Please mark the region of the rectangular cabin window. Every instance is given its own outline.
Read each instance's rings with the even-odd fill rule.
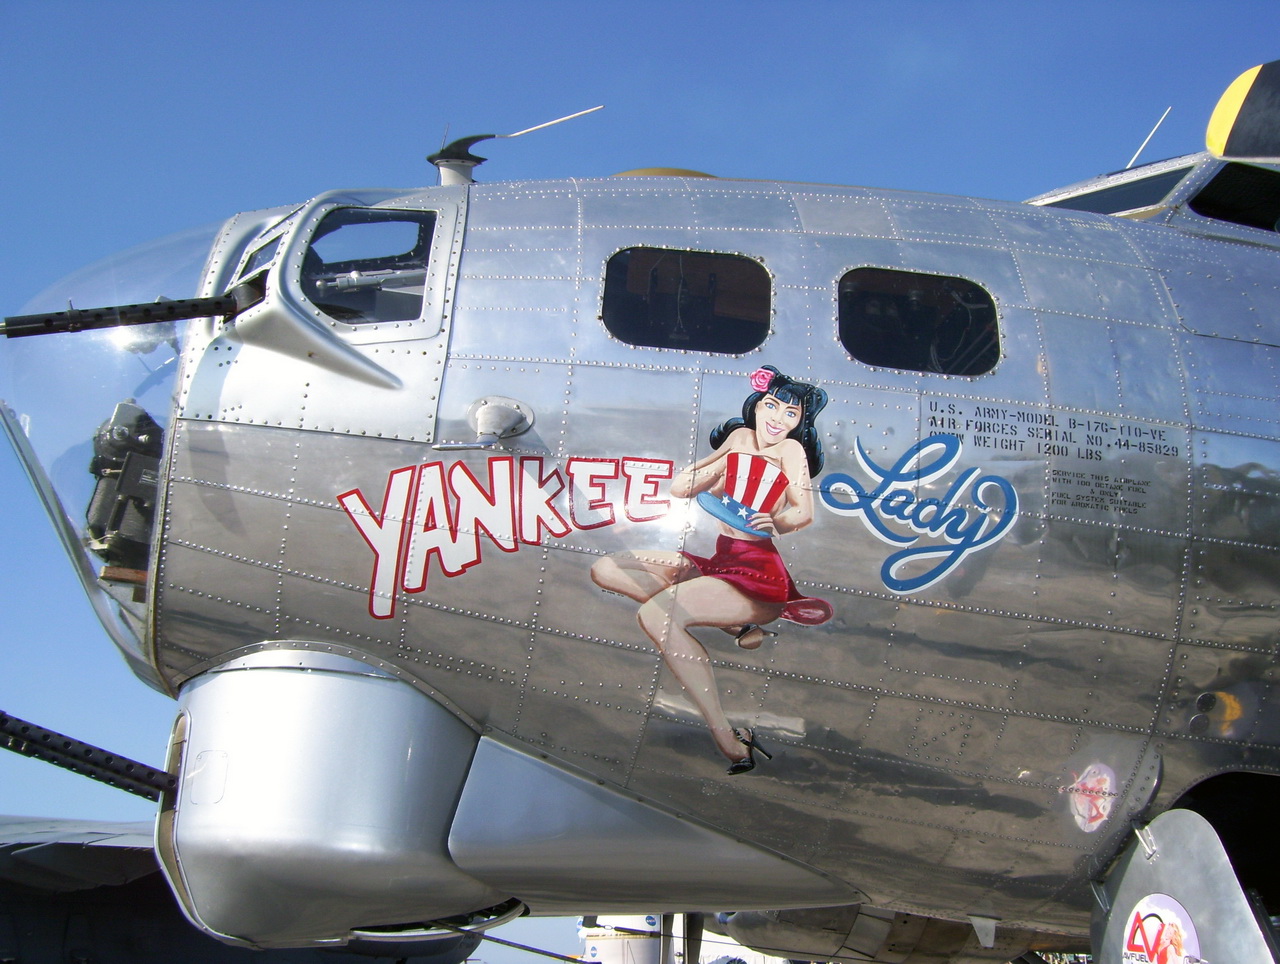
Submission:
[[[758,261],[744,256],[693,251],[637,247],[615,253],[607,264],[601,317],[608,331],[626,345],[730,354],[741,354],[757,348],[768,337],[771,312],[771,282],[768,272]]]
[[[300,281],[304,293],[313,304],[330,317],[349,324],[416,320],[422,313],[428,259],[435,220],[435,212],[342,208],[329,212],[317,227],[306,252]]]
[[[856,360],[872,366],[954,375],[978,376],[994,368],[1000,353],[994,301],[983,288],[965,279],[894,270],[864,267],[849,271],[839,281],[838,296],[839,341]]]

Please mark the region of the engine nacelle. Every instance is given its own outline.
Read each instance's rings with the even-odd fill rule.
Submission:
[[[223,941],[260,947],[345,945],[354,930],[404,926],[495,907],[509,898],[458,869],[448,854],[447,834],[478,736],[441,706],[389,672],[323,648],[295,644],[234,660],[191,680],[180,692],[181,711],[171,746],[170,765],[179,775],[177,790],[164,803],[157,829],[157,854],[184,911],[199,928]]]

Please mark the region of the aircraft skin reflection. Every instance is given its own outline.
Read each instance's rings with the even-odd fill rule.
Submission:
[[[1280,197],[1272,160],[1197,155],[1133,218],[1079,210],[1122,183],[1127,198],[1144,172],[1059,192],[1040,204],[669,175],[335,193],[227,221],[214,243],[188,322],[144,343],[153,367],[140,391],[136,369],[95,360],[97,388],[62,391],[111,332],[56,334],[17,343],[26,374],[6,389],[15,413],[56,412],[28,434],[11,412],[7,427],[49,503],[76,520],[92,500],[86,551],[66,537],[117,638],[141,675],[179,700],[168,765],[179,782],[161,800],[156,855],[187,918],[227,944],[258,948],[340,947],[348,941],[405,944],[534,914],[736,910],[733,927],[788,955],[841,960],[1008,961],[1030,951],[1089,947],[1118,961],[1110,938],[1140,870],[1107,876],[1135,827],[1179,806],[1266,827],[1268,775],[1280,767],[1273,712],[1279,425],[1277,235],[1253,221]],[[1157,881],[1194,918],[1215,912],[1209,898],[1171,892],[1218,838],[1163,864]],[[91,481],[67,472],[67,453],[95,438]],[[1274,871],[1255,864],[1242,883],[1272,896]],[[1248,85],[1232,108],[1254,124]]]

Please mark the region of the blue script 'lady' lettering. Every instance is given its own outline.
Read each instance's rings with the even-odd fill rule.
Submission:
[[[838,515],[857,518],[881,541],[901,548],[886,558],[881,568],[881,580],[890,591],[901,594],[924,590],[954,570],[969,554],[993,544],[1005,536],[1018,517],[1018,496],[1010,481],[998,475],[983,475],[977,467],[960,472],[941,498],[918,498],[919,488],[940,478],[956,466],[964,445],[955,435],[938,435],[924,439],[905,452],[890,468],[880,466],[867,454],[859,438],[856,443],[856,456],[860,467],[874,482],[869,490],[848,474],[834,473],[825,476],[820,487],[821,503]],[[925,569],[909,576],[901,575],[914,563],[927,565]]]

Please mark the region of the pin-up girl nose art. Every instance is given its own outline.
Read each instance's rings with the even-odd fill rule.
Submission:
[[[756,751],[768,757],[751,727],[733,727],[723,710],[707,649],[689,630],[693,627],[718,627],[733,636],[741,649],[756,649],[774,632],[762,628],[780,618],[809,626],[828,621],[833,613],[827,601],[803,595],[796,587],[773,540],[809,525],[814,514],[810,478],[822,469],[823,455],[814,422],[828,399],[823,389],[791,378],[766,365],[749,376],[752,390],[743,403],[742,416],[730,419],[710,433],[712,453],[675,475],[670,492],[676,498],[693,498],[721,524],[713,556],[676,551],[622,552],[600,559],[591,570],[596,584],[640,602],[639,623],[708,725],[717,747],[730,763],[730,775],[754,769]]]

